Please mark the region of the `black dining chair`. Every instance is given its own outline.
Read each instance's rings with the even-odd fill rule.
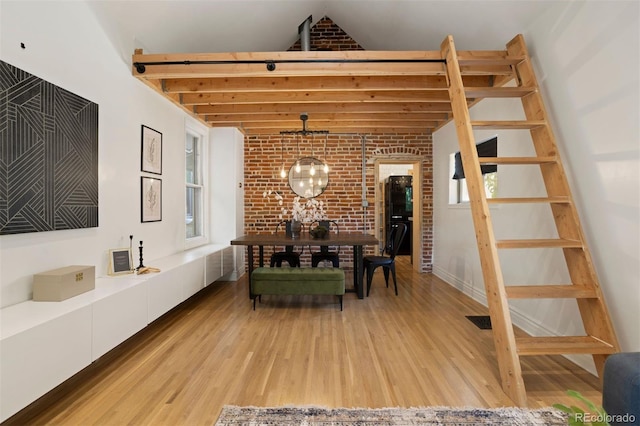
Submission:
[[[330,261],[335,269],[339,267],[339,254],[340,246],[334,246],[320,245],[319,247],[319,251],[313,251],[314,245],[310,245],[309,249],[311,253],[311,259],[312,267],[317,267],[321,261]],[[332,220],[322,220],[311,223],[309,228],[310,232],[318,226],[324,226],[329,234],[333,232],[339,235],[339,227],[338,223]]]
[[[292,267],[301,267],[300,257],[304,251],[304,246],[301,246],[301,251],[295,251],[295,245],[288,245],[284,247],[284,251],[278,251],[279,247],[274,247],[274,251],[270,260],[270,267],[281,267],[284,260]],[[288,221],[285,220],[278,223],[276,227],[276,234],[286,232],[286,228]]]
[[[392,226],[388,240],[387,249],[389,256],[379,255],[381,256],[365,256],[363,259],[363,272],[366,273],[367,285],[367,296],[369,296],[371,286],[374,272],[379,267],[383,268],[384,275],[387,288],[389,287],[389,272],[391,272],[393,278],[396,297],[398,294],[395,266],[395,258],[407,231],[407,225],[403,223],[392,224]]]

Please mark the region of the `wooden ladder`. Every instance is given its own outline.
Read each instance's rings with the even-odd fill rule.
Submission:
[[[520,362],[520,356],[562,354],[591,354],[601,378],[605,357],[620,350],[581,226],[538,85],[523,37],[519,35],[508,43],[506,51],[456,52],[452,36],[448,36],[441,45],[442,56],[445,60],[452,108],[469,195],[471,211],[473,219],[503,390],[518,406],[527,406],[527,399]],[[515,337],[507,299],[535,299],[576,298],[586,336]],[[517,285],[505,286],[497,250],[520,248],[562,248],[571,284],[561,285]],[[549,203],[559,238],[496,240],[488,203]],[[487,200],[480,164],[538,165],[546,188],[546,197],[495,198]],[[529,129],[536,157],[478,157],[475,145],[473,129]],[[515,98],[521,99],[526,120],[517,121],[471,121],[468,107],[483,98]],[[492,87],[464,87],[462,74],[467,72],[473,75],[473,68],[486,71],[490,67],[500,67],[511,71],[494,77]],[[515,78],[517,84],[512,87],[503,87]]]

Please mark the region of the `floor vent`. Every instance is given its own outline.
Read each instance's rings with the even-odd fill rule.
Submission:
[[[491,321],[490,316],[466,316],[467,320],[468,319],[479,328],[482,329],[488,329],[488,330],[492,329]]]

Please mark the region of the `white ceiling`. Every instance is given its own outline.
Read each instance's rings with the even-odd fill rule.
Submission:
[[[119,47],[132,46],[143,49],[145,53],[194,53],[284,51],[298,39],[298,27],[309,15],[313,15],[313,24],[326,15],[367,50],[439,50],[440,44],[447,35],[453,35],[457,48],[462,50],[483,49],[503,49],[506,43],[517,34],[525,31],[536,18],[558,2],[546,0],[345,0],[203,0],[199,1],[181,0],[89,0],[90,7],[94,10],[99,21],[113,42]]]

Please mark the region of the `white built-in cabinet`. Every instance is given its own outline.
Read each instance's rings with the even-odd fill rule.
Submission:
[[[1,309],[0,372],[0,422],[5,420],[75,374],[170,310],[208,285],[233,271],[234,263],[234,248],[230,246],[209,245],[146,263],[150,266],[160,268],[161,272],[142,275],[127,275],[97,278],[95,289],[61,302],[40,302],[28,301]]]

